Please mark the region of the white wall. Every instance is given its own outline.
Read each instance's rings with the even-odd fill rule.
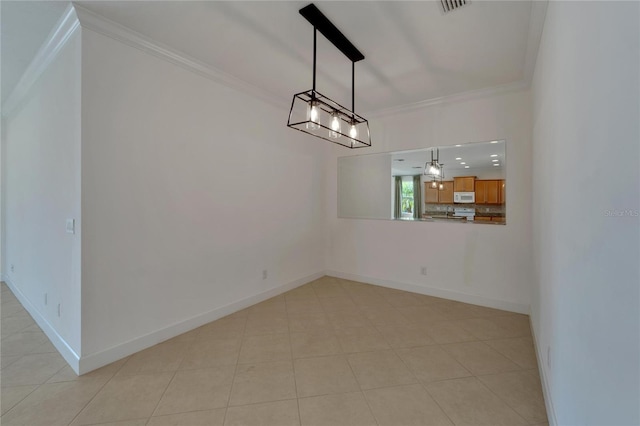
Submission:
[[[391,218],[393,213],[392,209],[393,189],[391,171],[391,155],[365,155],[363,156],[346,157],[339,160],[338,167],[338,181],[342,183],[338,191],[338,210],[340,217]]]
[[[21,105],[5,118],[2,143],[3,173],[2,191],[3,195],[3,270],[8,281],[28,308],[47,332],[54,331],[79,355],[81,347],[80,318],[81,209],[80,202],[80,102],[81,48],[80,31],[78,29],[33,86]],[[76,234],[66,234],[65,229],[66,218],[76,218]],[[61,304],[61,316],[57,315],[57,304]],[[48,304],[44,304],[44,293],[48,293]]]
[[[105,359],[136,348],[134,341],[149,343],[148,336],[167,337],[162,330],[181,331],[175,324],[191,324],[194,317],[213,319],[209,313],[230,304],[324,271],[325,224],[324,179],[327,144],[285,127],[288,110],[276,108],[143,52],[86,29],[83,39],[83,99],[82,204],[85,229],[83,236],[83,341],[83,356]],[[262,280],[262,269],[268,269],[268,280]]]
[[[535,70],[533,89],[533,143],[535,284],[532,305],[532,321],[548,393],[547,398],[559,425],[639,425],[640,378],[639,251],[640,231],[638,212],[640,208],[639,141],[640,11],[638,2],[549,2],[543,35]]]
[[[371,119],[372,137],[375,152],[395,151],[482,141],[506,139],[508,156],[506,178],[509,183],[507,190],[507,212],[509,220],[507,226],[493,226],[466,224],[385,221],[377,220],[337,219],[336,214],[336,158],[329,162],[327,173],[327,212],[331,239],[327,248],[328,268],[333,273],[380,284],[391,285],[472,302],[526,312],[530,304],[531,264],[531,234],[530,95],[528,91],[519,91],[490,97],[440,105],[396,115]],[[346,149],[332,148],[335,156],[349,155]],[[421,266],[427,266],[427,277],[421,276]]]

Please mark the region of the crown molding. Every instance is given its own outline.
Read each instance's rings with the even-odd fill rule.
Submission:
[[[2,106],[2,116],[6,116],[10,115],[26,96],[33,85],[55,58],[59,52],[79,26],[79,21],[73,5],[69,4],[65,11],[38,51],[18,82],[18,83]]]
[[[215,67],[205,63],[169,47],[118,23],[93,12],[81,6],[74,4],[82,28],[88,29],[165,60],[222,85],[240,91],[257,98],[275,107],[288,110],[289,106],[288,100],[283,99],[259,87],[253,85],[231,75]]]
[[[530,82],[523,79],[512,83],[486,88],[479,89],[441,97],[429,99],[409,104],[400,105],[388,108],[366,112],[363,114],[368,117],[375,118],[411,112],[438,105],[462,102],[518,91],[526,89],[530,86]]]
[[[77,4],[70,4],[30,64],[7,100],[2,106],[2,116],[8,116],[26,96],[30,88],[52,61],[77,28],[81,27],[91,30],[172,63],[222,85],[242,92],[280,109],[289,110],[289,101],[268,91],[226,73],[219,69],[162,44],[114,21],[108,19]],[[526,89],[530,86],[534,72],[540,38],[542,33],[548,1],[532,1],[523,77],[520,81],[488,88],[479,89],[378,110],[372,110],[365,113],[368,117],[380,117],[405,113],[443,104],[462,102]]]

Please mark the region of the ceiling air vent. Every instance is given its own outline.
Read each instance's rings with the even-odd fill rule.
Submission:
[[[470,3],[470,1],[466,0],[441,0],[441,2],[444,12],[447,13],[451,12],[464,6]]]

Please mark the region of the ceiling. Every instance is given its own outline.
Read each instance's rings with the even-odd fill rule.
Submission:
[[[392,175],[400,175],[405,176],[423,173],[426,162],[431,160],[432,153],[444,167],[446,181],[457,176],[473,175],[474,170],[489,169],[503,170],[506,165],[505,146],[505,141],[490,141],[479,143],[470,143],[439,148],[437,152],[435,148],[396,152],[392,153]]]
[[[367,112],[384,110],[460,93],[520,82],[526,79],[532,56],[537,52],[537,32],[543,23],[532,18],[532,1],[488,1],[476,0],[460,9],[444,15],[439,1],[377,2],[317,2],[318,7],[352,42],[367,57],[356,65],[356,112]],[[261,89],[279,103],[289,104],[293,93],[312,88],[312,27],[298,12],[308,1],[213,2],[141,1],[81,1],[76,4],[120,24],[185,55]],[[2,1],[2,79],[3,99],[10,92],[33,55],[64,10],[66,2],[20,2]],[[350,105],[351,83],[351,62],[321,35],[318,39],[318,63],[317,90],[339,103]]]

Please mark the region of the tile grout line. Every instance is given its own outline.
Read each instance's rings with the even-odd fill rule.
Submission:
[[[71,425],[78,417],[96,397],[107,385],[107,384],[111,382],[114,377],[116,377],[117,373],[123,368],[126,363],[126,360],[111,376],[98,390],[87,402],[78,412],[69,423],[68,425]],[[126,358],[128,359],[130,356]]]
[[[296,397],[296,403],[298,415],[298,424],[301,425],[302,423],[302,418],[300,410],[299,397],[297,386],[297,381],[295,367],[295,361],[293,355],[293,350],[291,342],[291,331],[289,313],[287,309],[287,305],[286,296],[285,297],[285,308],[287,316],[287,328],[288,332],[289,346],[291,358],[291,363],[293,375],[294,390]],[[315,290],[311,287],[313,291],[315,296]],[[322,310],[322,305],[320,305],[320,306]],[[324,314],[324,308],[323,311]]]
[[[240,338],[240,345],[234,366],[234,373],[231,381],[231,385],[228,396],[222,423],[224,426],[230,407],[230,403],[233,392],[233,388],[235,384],[236,374],[237,376],[240,356],[246,332],[249,316],[251,312],[249,311],[244,319],[244,323],[242,331]]]
[[[418,385],[421,386],[445,416],[450,421],[453,426],[456,423],[450,417],[444,409],[428,391],[426,387],[418,377],[415,372],[414,372],[400,355],[397,351],[398,348],[396,348],[387,341],[387,342],[393,351],[396,356],[398,357],[405,367],[413,376],[417,382]],[[435,343],[436,346],[440,347],[441,345],[436,342],[432,339]],[[431,337],[425,332],[427,336]],[[432,345],[425,345],[428,346],[434,346]],[[413,349],[412,347],[408,349]],[[443,350],[445,349],[439,348]]]

